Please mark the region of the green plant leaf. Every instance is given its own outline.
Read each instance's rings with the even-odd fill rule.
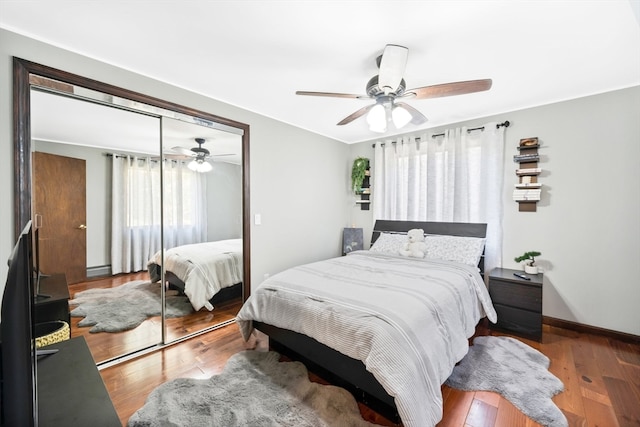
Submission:
[[[352,189],[356,194],[360,191],[363,182],[366,175],[366,171],[369,164],[369,158],[359,157],[354,160],[352,168],[351,178],[352,180]]]

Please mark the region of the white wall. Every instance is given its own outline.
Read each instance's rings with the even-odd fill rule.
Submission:
[[[539,264],[545,268],[544,283],[543,314],[555,318],[640,336],[640,174],[640,86],[545,106],[507,113],[463,123],[452,124],[446,127],[476,127],[490,121],[510,121],[511,125],[506,131],[505,159],[503,241],[502,263],[505,268],[519,268],[512,258],[526,251],[535,250],[542,252]],[[543,185],[543,195],[535,213],[519,212],[517,205],[511,198],[517,165],[511,160],[520,139],[537,136],[542,144],[540,166],[545,172],[539,177]],[[370,211],[360,211],[354,207],[351,212],[352,221],[367,227],[364,235],[369,235],[374,219]],[[372,141],[351,146],[351,159],[361,155],[373,158]],[[430,130],[437,134],[444,128]]]
[[[70,72],[241,122],[249,124],[251,140],[250,157],[251,213],[262,213],[262,225],[252,225],[251,238],[252,285],[257,286],[267,273],[272,274],[297,264],[340,255],[341,229],[346,225],[348,180],[347,163],[349,147],[343,143],[305,131],[260,115],[155,80],[0,29],[0,198],[6,202],[0,210],[0,260],[8,259],[14,241],[13,230],[13,198],[12,81],[12,55]],[[3,288],[7,270],[6,263],[2,261],[0,265],[1,289]]]
[[[208,241],[238,238],[242,237],[242,169],[240,165],[214,161],[212,170],[206,174],[207,181],[206,196],[207,207]]]

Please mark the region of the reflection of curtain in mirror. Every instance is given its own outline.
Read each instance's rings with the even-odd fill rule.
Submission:
[[[112,155],[112,232],[111,254],[112,274],[147,270],[147,262],[161,247],[160,234],[161,210],[160,162],[133,156]],[[191,171],[182,162],[166,161],[164,179],[165,194],[164,198],[165,246],[169,248],[179,245],[204,241],[207,233],[206,224],[206,206],[202,199],[204,192],[205,181],[201,174]]]
[[[164,229],[165,249],[167,249],[186,244],[203,242],[207,240],[207,216],[206,193],[206,174],[195,172],[189,169],[186,162],[166,160],[164,171]]]

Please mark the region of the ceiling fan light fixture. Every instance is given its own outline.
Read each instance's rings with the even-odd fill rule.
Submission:
[[[193,171],[202,173],[204,172],[208,172],[212,170],[212,168],[211,164],[207,162],[202,159],[194,159],[188,164],[188,168]]]
[[[406,125],[412,120],[412,116],[410,112],[402,106],[394,105],[392,112],[392,118],[394,125],[397,129],[401,129]]]
[[[208,172],[212,170],[212,165],[208,162],[204,161],[200,164],[198,172]]]
[[[385,107],[381,103],[377,103],[369,112],[366,119],[370,130],[375,132],[384,133],[387,127],[387,116]]]

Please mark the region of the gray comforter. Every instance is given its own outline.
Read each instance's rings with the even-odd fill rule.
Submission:
[[[246,302],[236,318],[244,338],[248,339],[253,329],[253,320],[304,334],[354,359],[361,360],[389,394],[394,397],[399,414],[406,427],[434,426],[442,417],[441,385],[450,375],[454,366],[468,352],[468,338],[473,335],[477,321],[486,316],[495,323],[496,314],[485,286],[476,268],[445,261],[409,258],[366,251],[356,251],[347,256],[296,267],[273,276],[261,284]]]

